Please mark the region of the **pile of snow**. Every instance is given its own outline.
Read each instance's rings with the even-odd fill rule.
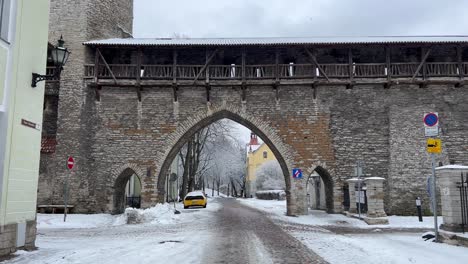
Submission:
[[[121,225],[126,224],[127,221],[125,215],[95,214],[68,214],[65,223],[63,214],[37,214],[37,228],[42,229],[65,228],[94,228],[106,226],[110,226]]]
[[[166,204],[158,204],[155,206],[147,209],[143,209],[127,208],[124,214],[126,215],[129,224],[149,223],[154,224],[172,224],[177,222],[180,218],[180,214],[174,214],[174,204],[164,203]]]
[[[265,190],[261,191],[257,191],[256,193],[256,197],[259,199],[266,200],[285,200],[286,198],[286,194],[284,190]]]

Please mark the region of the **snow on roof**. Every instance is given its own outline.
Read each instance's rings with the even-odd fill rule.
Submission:
[[[84,45],[95,46],[254,46],[277,45],[304,45],[308,44],[312,45],[349,44],[404,44],[427,43],[435,44],[460,43],[468,43],[468,36],[460,35],[442,35],[440,36],[337,36],[303,37],[289,37],[235,38],[114,38],[88,41],[83,43]]]
[[[254,152],[260,148],[263,144],[259,145],[252,145],[248,146],[252,149],[252,152]]]
[[[204,197],[204,193],[201,191],[192,191],[194,192],[190,192],[186,195],[189,196],[196,196],[203,195]]]
[[[446,165],[444,166],[443,166],[435,168],[435,170],[451,169],[456,170],[468,170],[468,166],[460,165]]]

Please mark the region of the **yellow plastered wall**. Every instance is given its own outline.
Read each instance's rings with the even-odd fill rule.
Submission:
[[[256,178],[255,174],[258,168],[266,162],[272,160],[276,160],[276,158],[272,152],[269,148],[264,142],[257,150],[248,153],[247,162],[247,181],[250,182],[254,182]],[[264,156],[264,152],[266,152],[266,159]]]

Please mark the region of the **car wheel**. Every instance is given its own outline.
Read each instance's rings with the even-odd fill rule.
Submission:
[[[206,204],[202,207],[205,208],[207,207],[207,204]]]
[[[188,207],[189,206],[184,206],[184,209],[187,209]]]

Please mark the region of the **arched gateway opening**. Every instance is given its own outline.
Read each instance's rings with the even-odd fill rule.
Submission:
[[[334,185],[333,180],[331,176],[327,170],[321,166],[317,166],[313,171],[309,177],[307,183],[308,185],[307,190],[309,198],[309,207],[313,209],[321,210],[325,209],[327,213],[334,213],[334,202],[333,198],[334,194]]]
[[[140,178],[134,170],[130,168],[125,168],[116,179],[113,187],[114,189],[113,195],[112,214],[119,214],[124,212],[127,206],[134,207],[140,207],[140,197],[141,185]]]
[[[244,126],[260,137],[271,150],[276,158],[281,168],[281,170],[284,176],[287,207],[287,214],[290,215],[292,214],[291,180],[289,176],[289,171],[287,163],[280,151],[270,137],[274,135],[267,135],[267,133],[259,128],[259,126],[235,113],[226,110],[222,110],[202,119],[186,131],[182,135],[171,148],[169,152],[166,156],[159,172],[157,185],[158,199],[160,201],[165,201],[165,189],[167,174],[172,163],[179,151],[184,145],[196,132],[213,123],[222,119],[228,119],[236,122]],[[275,137],[277,141],[279,137]]]

